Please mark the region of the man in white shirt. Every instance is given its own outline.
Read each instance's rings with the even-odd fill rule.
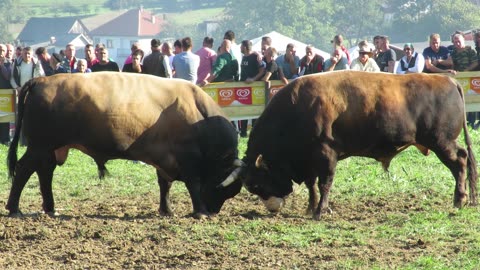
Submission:
[[[29,80],[36,77],[45,76],[45,74],[41,64],[37,59],[33,57],[33,51],[31,47],[23,47],[21,58],[16,59],[13,64],[12,69],[12,75],[10,81],[12,88],[16,89],[18,93],[23,85]]]

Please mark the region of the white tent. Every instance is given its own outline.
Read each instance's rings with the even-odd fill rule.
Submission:
[[[253,51],[261,51],[261,41],[262,37],[267,36],[272,39],[272,45],[280,54],[284,54],[286,49],[287,44],[292,43],[295,45],[297,51],[296,55],[302,58],[305,54],[305,49],[307,45],[304,43],[283,35],[275,31],[272,31],[254,39],[252,39]],[[316,48],[314,48],[314,51],[326,59],[330,57],[330,54],[326,52]]]

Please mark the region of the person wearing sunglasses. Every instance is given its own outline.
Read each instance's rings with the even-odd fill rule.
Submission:
[[[412,43],[406,43],[404,46],[404,51],[405,55],[401,58],[397,64],[395,71],[396,74],[419,73],[422,72],[425,65],[425,60],[422,54],[420,54],[414,51],[414,48]]]

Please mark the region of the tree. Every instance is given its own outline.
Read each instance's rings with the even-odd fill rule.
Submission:
[[[335,12],[333,16],[333,20],[338,33],[344,35],[345,39],[350,40],[350,46],[354,46],[361,40],[371,40],[373,36],[383,32],[384,28],[382,5],[385,1],[383,0],[378,0],[362,1],[359,5],[359,1],[347,0],[337,0],[335,4]]]
[[[109,0],[104,3],[104,6],[113,10],[118,10],[139,7],[141,2],[140,0]]]
[[[326,46],[335,33],[336,29],[332,26],[333,0],[320,1],[310,0],[305,1],[289,0],[283,0],[279,1],[269,0],[260,1],[254,0],[247,0],[243,1],[233,1],[228,4],[226,10],[226,19],[220,25],[218,35],[223,35],[226,30],[230,29],[234,30],[237,36],[243,39],[251,39],[267,32],[275,30],[285,35],[302,41],[306,43],[310,43],[317,47],[322,47]]]
[[[467,0],[440,0],[436,1],[418,0],[416,1],[401,1],[397,7],[399,11],[395,15],[394,22],[389,30],[389,35],[396,41],[425,41],[431,33],[439,33],[442,37],[447,37],[456,30],[464,30],[474,28],[480,25],[480,18],[478,15],[480,11],[480,7]]]
[[[0,9],[5,16],[0,16],[0,33],[1,41],[5,43],[9,43],[13,42],[13,36],[10,32],[9,25],[16,22],[20,19],[24,19],[24,10],[19,7],[20,0],[0,0]]]

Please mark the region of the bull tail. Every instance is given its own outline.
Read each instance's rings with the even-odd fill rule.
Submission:
[[[9,172],[9,179],[13,179],[15,175],[15,170],[18,159],[17,156],[18,144],[20,137],[22,127],[25,105],[25,100],[29,91],[35,86],[35,80],[30,80],[23,86],[19,94],[18,99],[17,115],[15,123],[15,131],[14,136],[11,143],[9,147],[7,158],[7,165]]]
[[[467,164],[469,187],[469,200],[471,205],[477,205],[477,180],[478,176],[477,169],[477,164],[472,147],[472,143],[471,139],[469,135],[467,123],[466,119],[466,115],[464,115],[463,124],[464,134],[464,138],[467,149],[468,155]],[[465,101],[464,94],[462,86],[457,82],[457,88],[464,103]]]

